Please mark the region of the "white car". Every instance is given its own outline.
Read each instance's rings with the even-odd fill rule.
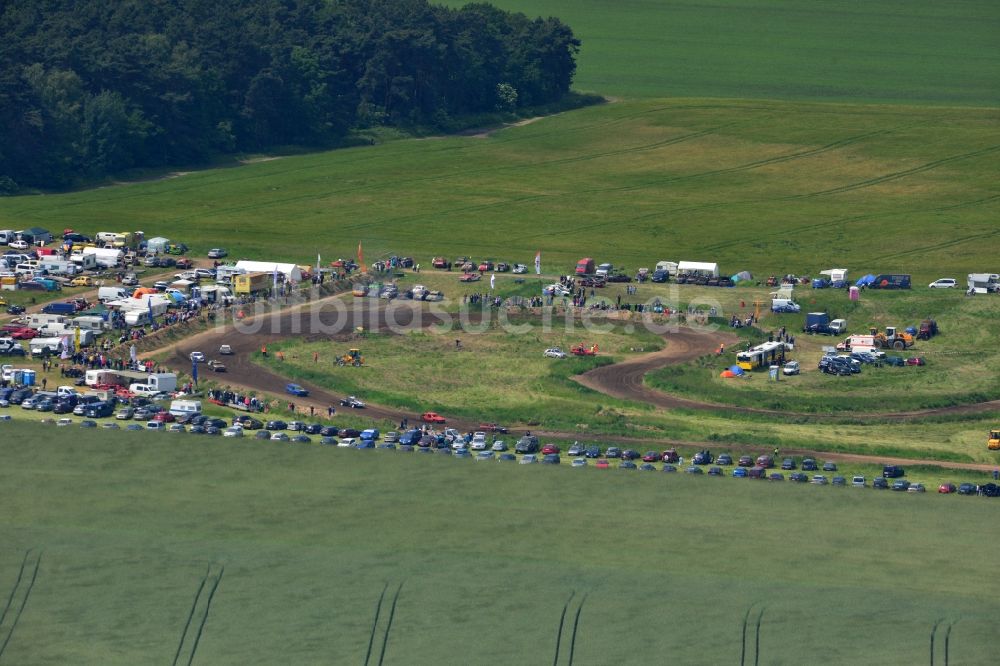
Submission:
[[[341,448],[352,448],[356,447],[358,440],[357,438],[347,437],[339,440],[337,446]]]
[[[486,432],[478,431],[474,433],[470,446],[471,450],[478,451],[483,451],[487,449]]]
[[[190,353],[190,358],[193,362],[200,363],[205,362],[206,360],[205,354],[199,351],[195,351]]]
[[[517,274],[525,274],[527,271],[527,265],[516,263],[512,269],[512,273]]]
[[[72,424],[73,420],[70,418],[60,418],[56,423],[57,426],[67,426]]]
[[[554,347],[545,350],[543,354],[545,357],[561,359],[567,358],[567,354],[558,347]]]
[[[936,288],[955,288],[957,285],[957,281],[953,278],[941,278],[929,284],[929,288],[935,289]]]
[[[222,344],[219,349],[219,355],[233,355],[234,353],[230,345],[226,344]]]
[[[14,240],[9,243],[9,247],[13,249],[20,250],[25,250],[29,249],[30,245],[26,241],[22,240]]]
[[[784,375],[796,375],[800,373],[800,364],[796,361],[789,361],[783,366],[782,371]]]
[[[211,259],[219,259],[224,257],[228,254],[226,250],[221,248],[211,248],[207,254],[207,257]]]
[[[222,433],[224,437],[243,437],[244,433],[243,428],[239,426],[233,426],[225,429]]]
[[[493,443],[491,449],[495,452],[503,452],[508,450],[507,444],[502,440],[498,440]]]

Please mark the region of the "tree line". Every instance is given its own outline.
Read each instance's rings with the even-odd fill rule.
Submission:
[[[286,145],[333,146],[353,129],[382,125],[447,127],[454,118],[477,113],[504,111],[556,102],[570,90],[579,43],[570,28],[555,18],[531,18],[480,3],[456,9],[433,5],[424,0],[8,0],[0,11],[0,193],[12,193],[23,187],[58,188],[132,168],[204,162],[214,155]]]

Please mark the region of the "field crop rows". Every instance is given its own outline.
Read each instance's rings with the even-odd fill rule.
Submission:
[[[996,536],[990,500],[801,488],[788,484],[714,483],[704,478],[528,468],[316,447],[159,437],[138,433],[81,433],[72,443],[47,440],[37,429],[6,422],[1,444],[0,499],[5,504],[0,579],[13,586],[28,547],[44,553],[33,590],[4,656],[13,663],[130,663],[181,656],[176,663],[205,663],[342,662],[397,664],[519,663],[551,659],[578,664],[643,661],[668,653],[684,663],[795,661],[805,648],[831,662],[925,660],[935,621],[939,659],[948,633],[950,658],[968,664],[988,664],[997,647],[993,621],[1000,607],[979,581],[989,577],[989,559],[971,555]],[[98,470],[103,480],[100,496],[87,491]],[[739,557],[725,547],[735,537],[742,543]],[[802,546],[788,547],[792,534],[803,534]],[[669,626],[669,631],[649,631],[650,623]],[[920,575],[932,561],[936,576]],[[25,564],[21,587],[34,569]],[[936,526],[949,523],[947,537]]]

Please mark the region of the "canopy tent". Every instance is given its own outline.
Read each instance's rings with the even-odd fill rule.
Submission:
[[[147,252],[154,253],[164,253],[168,245],[170,245],[171,241],[164,237],[153,237],[147,243]]]
[[[719,277],[718,263],[683,261],[679,261],[677,269],[679,273],[689,273],[706,274],[715,277]]]
[[[753,279],[752,274],[748,271],[742,271],[730,277],[734,283],[742,281],[749,281]]]
[[[300,267],[294,264],[258,261],[241,260],[236,263],[236,269],[241,269],[247,273],[263,272],[272,273],[276,271],[284,276],[284,279],[288,282],[297,283],[302,281],[302,276]]]

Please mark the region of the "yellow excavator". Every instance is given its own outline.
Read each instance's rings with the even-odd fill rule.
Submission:
[[[354,348],[349,350],[348,352],[337,358],[337,366],[345,366],[350,365],[356,367],[361,367],[364,363],[364,359],[359,349]]]

